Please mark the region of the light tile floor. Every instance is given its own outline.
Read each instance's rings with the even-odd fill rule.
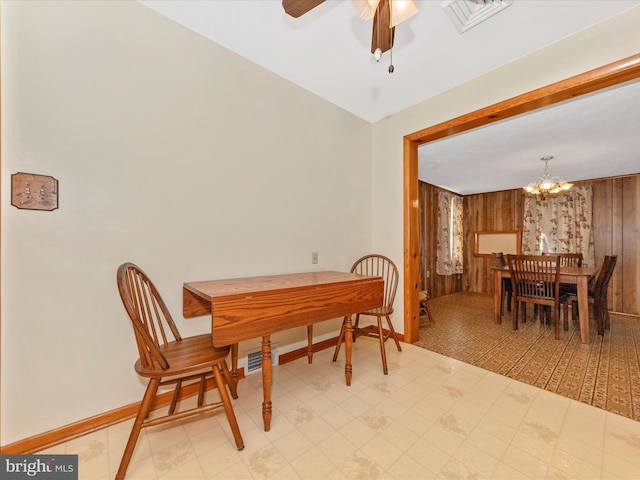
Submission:
[[[262,391],[260,374],[252,374],[239,383],[239,398],[233,403],[246,446],[243,451],[236,451],[224,414],[210,414],[178,423],[144,429],[127,473],[127,479],[233,479],[544,479],[640,479],[640,423],[411,345],[402,344],[403,352],[388,344],[389,375],[383,376],[377,342],[363,338],[354,345],[354,374],[351,387],[344,385],[344,355],[334,364],[330,349],[315,354],[313,365],[302,359],[274,368],[272,428],[270,432],[263,432],[261,412]],[[133,421],[128,421],[38,453],[79,454],[79,479],[113,479]]]

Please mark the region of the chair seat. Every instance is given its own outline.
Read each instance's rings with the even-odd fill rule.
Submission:
[[[184,338],[180,342],[174,341],[160,347],[160,351],[167,360],[170,366],[169,368],[164,370],[156,365],[156,368],[143,368],[139,359],[136,363],[134,368],[138,374],[145,377],[169,376],[176,375],[208,368],[225,360],[229,354],[230,350],[230,346],[219,348],[213,347],[210,333]]]
[[[380,316],[386,316],[391,315],[394,311],[392,307],[384,306],[362,312],[359,312],[359,315]]]
[[[571,300],[577,302],[577,299],[578,295],[574,288],[573,291],[567,290],[561,290],[566,296],[571,297]],[[595,291],[589,288],[587,293],[589,300],[592,301],[595,297]]]

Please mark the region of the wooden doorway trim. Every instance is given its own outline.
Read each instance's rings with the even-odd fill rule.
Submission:
[[[635,79],[640,77],[640,53],[618,61],[560,81],[424,129],[405,136],[403,157],[404,173],[404,302],[404,342],[413,343],[419,339],[419,325],[418,304],[419,276],[418,260],[419,250],[418,215],[419,210],[418,193],[418,147],[425,143],[456,134],[527,112]]]

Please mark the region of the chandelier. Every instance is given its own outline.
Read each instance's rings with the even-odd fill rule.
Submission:
[[[548,172],[548,163],[554,156],[545,156],[540,159],[545,162],[545,168],[544,175],[533,183],[530,183],[528,186],[524,187],[525,191],[531,194],[537,195],[552,194],[571,189],[573,184],[562,180],[558,177],[551,177]]]

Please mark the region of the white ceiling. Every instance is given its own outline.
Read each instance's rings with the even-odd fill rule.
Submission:
[[[214,0],[206,1],[138,0],[144,5],[358,116],[370,122],[375,122],[599,22],[640,4],[640,0],[514,0],[509,7],[461,34],[442,7],[452,1],[418,0],[419,12],[396,28],[393,56],[394,74],[388,74],[389,52],[377,64],[370,53],[372,22],[359,19],[349,0],[328,0],[296,20],[284,13],[280,0]],[[608,145],[615,145],[613,134],[632,140],[631,125],[639,125],[640,97],[636,85],[633,104],[626,94],[611,92],[605,100],[617,101],[636,120],[619,129],[613,121],[622,115],[608,108],[597,115],[584,115],[602,102],[593,99],[572,101],[594,101],[587,109],[571,105],[562,110],[552,107],[419,147],[420,170],[429,172],[424,180],[464,194],[482,191],[493,191],[520,186],[542,175],[544,163],[537,159],[545,155],[556,156],[549,164],[551,174],[573,180],[611,176],[611,162],[623,161],[623,171],[614,174],[639,172],[638,144],[628,153],[612,152],[597,142],[597,138],[605,139]],[[589,132],[565,130],[590,120]],[[478,9],[474,0],[454,0],[456,4]],[[523,168],[521,182],[513,171],[514,167]],[[605,174],[596,166],[605,164],[608,168]],[[596,152],[598,161],[589,160]]]
[[[569,181],[585,180],[640,172],[640,79],[577,98],[429,143],[419,147],[419,177],[425,181],[462,194],[498,191],[522,187],[543,176],[545,164],[540,158],[549,155],[555,157],[548,163],[550,175]]]

